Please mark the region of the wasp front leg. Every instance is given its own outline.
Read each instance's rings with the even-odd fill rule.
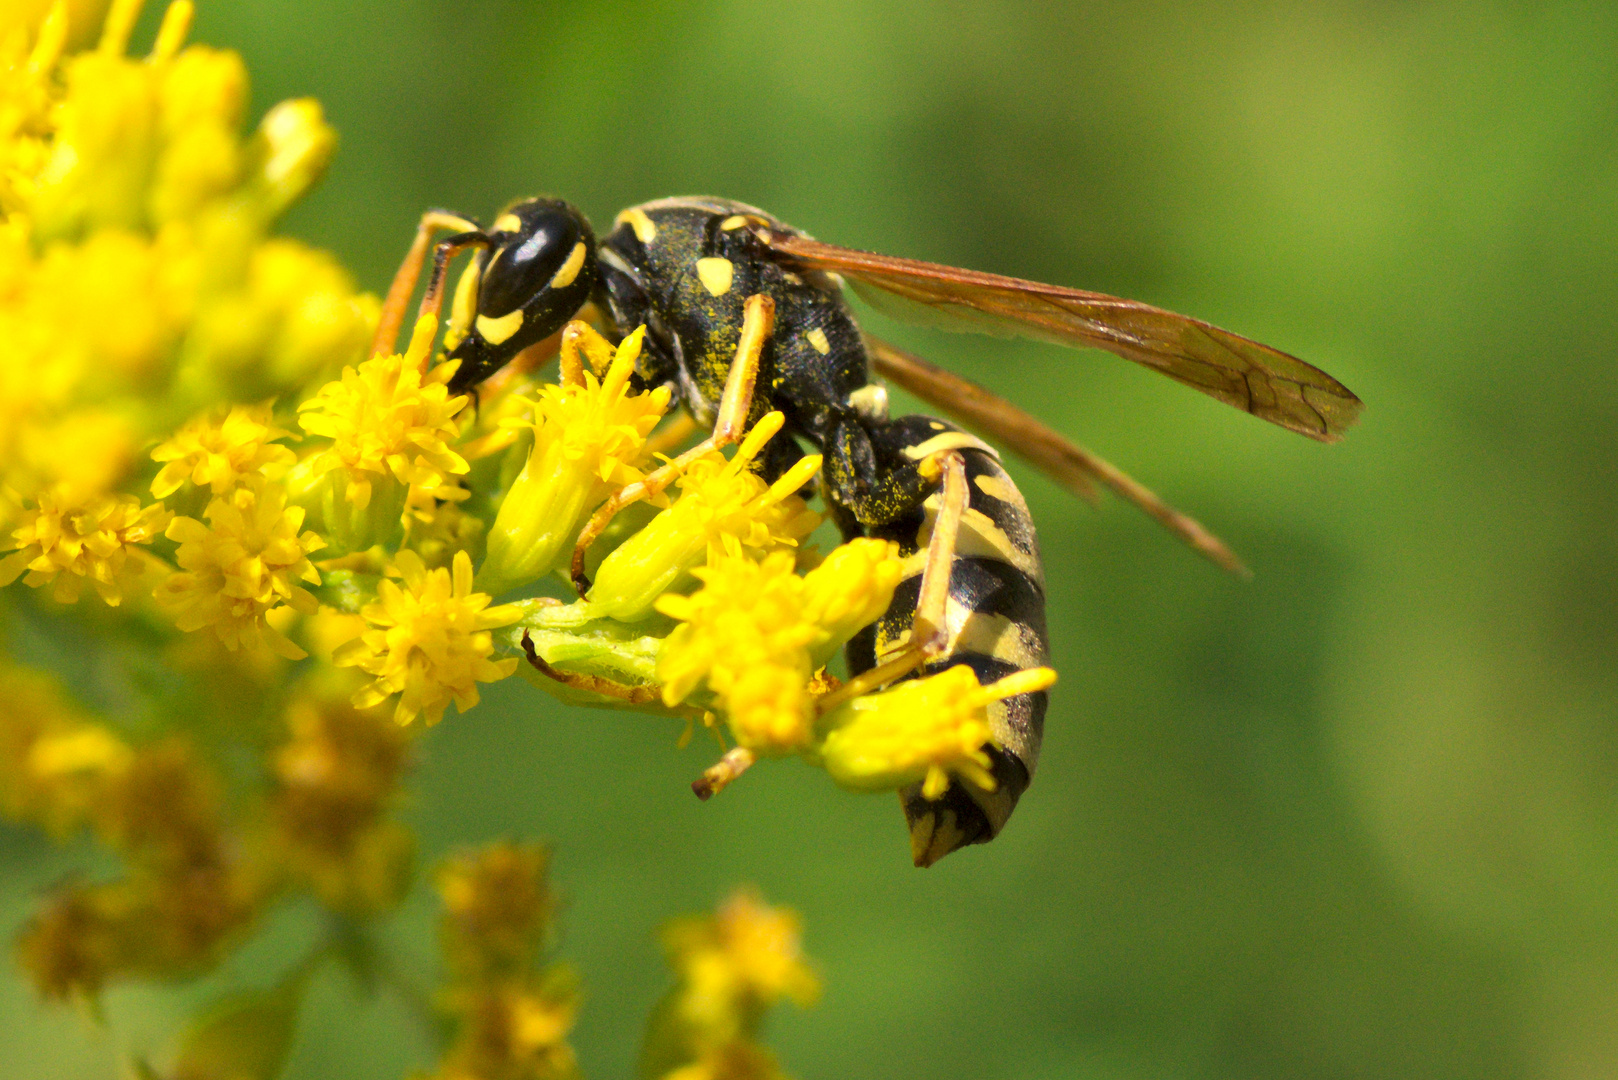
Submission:
[[[474,221],[448,211],[431,209],[422,216],[411,246],[395,275],[383,304],[371,349],[371,356],[393,352],[409,301],[416,287],[435,232],[449,230],[456,234],[439,243],[435,252],[434,269],[428,291],[422,302],[422,312],[437,314],[441,302],[443,278],[449,259],[468,246],[488,246],[490,239]]]

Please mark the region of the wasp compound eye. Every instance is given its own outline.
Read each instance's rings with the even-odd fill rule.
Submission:
[[[597,281],[595,238],[587,219],[575,208],[562,200],[536,199],[514,204],[498,217],[489,233],[492,243],[486,255],[479,259],[476,312],[469,332],[450,355],[463,363],[454,381],[460,389],[482,380],[528,346],[555,332],[589,300]]]

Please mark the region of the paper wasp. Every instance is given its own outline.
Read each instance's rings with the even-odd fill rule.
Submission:
[[[1233,570],[1241,565],[1221,542],[1121,472],[993,394],[860,332],[843,295],[844,282],[880,309],[949,328],[1011,334],[1116,353],[1280,426],[1322,441],[1336,440],[1360,413],[1361,401],[1329,375],[1291,356],[1197,320],[1125,299],[823,244],[751,206],[712,197],[663,199],[626,209],[599,243],[583,214],[560,199],[533,199],[512,204],[486,229],[457,214],[429,212],[385,305],[378,346],[389,347],[436,230],[454,231],[434,248],[434,271],[423,305],[437,310],[448,260],[461,249],[478,250],[457,291],[445,347],[461,363],[450,388],[470,389],[592,303],[618,335],[649,327],[637,375],[646,385],[667,385],[708,437],[694,453],[729,444],[770,409],[784,412],[788,437],[772,440],[763,471],[779,476],[811,446],[824,455],[821,490],[841,532],[896,540],[909,572],[884,616],[847,647],[850,673],[879,675],[892,663],[903,678],[968,664],[982,683],[1046,662],[1043,571],[1026,503],[987,442],[942,420],[924,416],[890,417],[881,375],[1013,450],[1081,496],[1102,485],[1137,505],[1213,560]],[[913,789],[902,794],[916,864],[927,865],[960,846],[990,840],[1000,831],[1034,772],[1047,702],[1044,691],[1012,697],[992,707],[994,792],[956,782],[936,801]],[[616,495],[585,531],[575,555],[574,577],[583,592],[583,551],[615,511],[644,490]]]

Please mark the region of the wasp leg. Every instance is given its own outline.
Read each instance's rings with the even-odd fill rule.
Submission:
[[[529,633],[525,631],[521,642],[529,663],[547,677],[575,689],[594,693],[631,704],[649,704],[661,701],[661,686],[631,686],[602,677],[561,671],[544,660],[533,646]]]
[[[691,463],[712,452],[739,441],[746,429],[752,406],[763,350],[774,330],[774,303],[767,295],[758,294],[748,297],[738,346],[719,405],[714,429],[709,437],[648,474],[642,479],[619,490],[595,513],[578,538],[571,565],[572,580],[581,598],[587,593],[590,583],[584,572],[586,552],[620,510],[636,501],[658,495],[677,479]]]
[[[879,688],[947,652],[949,644],[947,613],[950,579],[954,563],[961,521],[969,503],[965,461],[958,452],[948,450],[926,460],[922,471],[938,478],[939,504],[933,522],[919,588],[916,609],[907,643],[899,652],[817,700],[817,711],[822,714],[850,699]]]
[[[1238,557],[1221,541],[1196,520],[1168,505],[1157,495],[1108,462],[1076,444],[1003,399],[973,383],[873,337],[866,338],[874,368],[885,377],[981,433],[999,441],[1075,494],[1094,502],[1096,481],[1136,506],[1197,551],[1225,569],[1242,576],[1251,576]]]
[[[431,243],[432,236],[436,231],[449,230],[464,234],[478,231],[477,223],[445,210],[430,210],[421,217],[412,244],[395,275],[383,304],[370,352],[374,356],[393,351],[409,300],[415,289]]]
[[[692,783],[692,790],[699,799],[705,801],[721,791],[750,767],[756,760],[756,753],[744,747],[736,747],[725,754],[719,762],[705,770],[700,778]]]

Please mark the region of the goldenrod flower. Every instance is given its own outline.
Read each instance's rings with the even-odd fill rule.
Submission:
[[[362,915],[386,909],[396,903],[408,884],[413,845],[409,831],[383,815],[395,796],[408,759],[409,735],[387,716],[354,708],[349,702],[325,695],[305,694],[294,700],[286,714],[290,737],[271,758],[276,787],[271,802],[277,848],[294,874],[306,880],[323,903],[336,910]]]
[[[587,517],[615,489],[640,479],[643,473],[636,467],[646,437],[668,409],[670,392],[666,386],[641,394],[630,393],[629,383],[646,331],[642,326],[620,344],[603,378],[583,369],[578,382],[543,387],[533,405],[532,422],[508,421],[508,427],[532,427],[535,439],[523,469],[504,498],[488,536],[487,557],[479,572],[479,584],[496,594],[533,580],[548,572],[563,552],[569,549]]]
[[[53,834],[65,835],[86,821],[93,807],[102,801],[107,778],[121,771],[129,763],[130,749],[102,725],[91,722],[66,699],[56,681],[40,672],[7,664],[0,666],[0,699],[6,704],[0,711],[0,811],[10,818],[31,818]]]
[[[466,551],[473,556],[483,537],[484,521],[465,512],[462,504],[471,494],[465,487],[446,486],[430,490],[412,487],[407,495],[405,519],[406,531],[405,544],[418,553],[428,568],[449,567],[456,552]]]
[[[167,536],[180,544],[176,559],[183,571],[171,575],[157,590],[158,599],[172,609],[178,627],[186,632],[210,627],[228,648],[255,647],[262,641],[288,659],[300,659],[306,654],[266,621],[266,614],[284,605],[308,615],[318,607],[314,596],[295,582],[320,583],[320,576],[306,556],[324,546],[324,541],[312,532],[299,533],[305,513],[301,508],[287,506],[283,489],[263,481],[237,486],[228,496],[212,498],[205,512],[208,525],[188,517],[177,517],[168,525]]]
[[[460,434],[454,418],[469,398],[449,395],[445,384],[453,368],[444,364],[423,376],[438,321],[426,315],[417,324],[407,353],[373,358],[343,371],[341,378],[323,386],[317,395],[299,406],[301,426],[310,433],[333,441],[304,465],[312,475],[327,474],[324,501],[327,527],[348,550],[360,550],[398,535],[407,491],[412,485],[430,491],[447,484],[449,477],[466,473],[470,466],[450,445]]]
[[[493,981],[513,975],[531,966],[548,932],[556,901],[547,883],[549,852],[540,844],[499,842],[452,856],[439,868],[435,881],[445,908],[440,931],[447,960],[459,979],[469,981]]]
[[[741,890],[730,897],[713,917],[678,919],[663,931],[664,946],[678,981],[660,1012],[661,1020],[650,1033],[644,1064],[652,1066],[650,1075],[729,1077],[725,1064],[767,1064],[768,1058],[749,1044],[757,1036],[765,1011],[787,996],[803,1007],[814,1003],[821,989],[801,950],[801,919],[790,909],[769,907],[753,890]]]
[[[18,551],[0,560],[0,587],[9,584],[27,571],[26,584],[36,587],[54,582],[53,597],[61,603],[75,603],[83,583],[89,581],[106,604],[120,605],[124,588],[152,566],[151,557],[132,546],[149,544],[169,523],[170,515],[160,504],[142,508],[137,497],[124,495],[93,495],[85,499],[61,487],[41,494],[35,509],[24,511],[4,547]]]
[[[222,416],[216,411],[193,419],[151,453],[152,460],[165,463],[150,487],[153,495],[163,500],[188,482],[199,487],[208,486],[216,497],[227,494],[246,474],[261,473],[270,477],[282,472],[296,460],[291,450],[274,442],[293,434],[274,425],[269,403],[252,406],[235,406]]]
[[[489,630],[516,621],[521,610],[511,605],[490,608],[488,594],[472,592],[473,572],[468,554],[457,552],[451,569],[428,570],[417,553],[406,549],[395,556],[389,574],[402,579],[402,586],[386,579],[378,584],[378,601],[363,608],[361,614],[374,628],[336,652],[334,659],[339,666],[357,666],[377,678],[354,696],[355,705],[371,707],[399,693],[394,718],[403,725],[425,711],[429,725],[437,723],[452,699],[462,713],[480,701],[476,683],[496,681],[512,674],[517,664],[516,659],[490,660],[494,645]]]
[[[455,989],[445,995],[446,1005],[459,1019],[460,1033],[434,1075],[435,1080],[483,1080],[496,1077],[514,1080],[571,1080],[578,1075],[574,1053],[566,1038],[574,1024],[578,1007],[577,998],[563,980],[554,980],[558,985],[539,985],[529,988],[499,984]]]
[[[575,1021],[578,999],[570,974],[563,967],[540,968],[540,953],[548,933],[554,902],[546,880],[548,853],[540,845],[505,842],[454,856],[440,870],[437,882],[445,909],[439,932],[453,981],[442,999],[458,1020],[458,1036],[434,1075],[442,1080],[480,1080],[497,1077],[519,1080],[565,1080],[576,1075],[573,1051],[565,1040]]]
[[[996,788],[986,747],[993,741],[985,706],[1006,697],[1045,689],[1055,682],[1055,672],[1043,667],[1016,672],[982,687],[974,671],[962,663],[926,678],[903,681],[886,690],[854,698],[831,711],[822,722],[831,729],[818,749],[825,770],[841,785],[860,790],[890,790],[920,781],[924,797],[935,800],[944,794],[952,774],[987,792]]]
[[[758,422],[729,461],[717,452],[695,460],[679,479],[681,497],[603,560],[589,597],[592,613],[630,622],[650,615],[655,599],[675,586],[694,566],[723,554],[740,555],[746,548],[761,556],[782,547],[792,548],[819,524],[820,518],[794,493],[819,471],[821,455],[806,456],[772,485],[767,485],[751,469],[754,459],[785,422],[783,414],[774,411]]]
[[[757,563],[743,555],[724,556],[693,572],[705,586],[690,597],[668,594],[657,600],[657,610],[683,622],[665,641],[657,665],[666,704],[678,704],[703,681],[717,697],[733,734],[741,745],[771,753],[805,749],[813,738],[814,704],[809,681],[835,650],[886,609],[903,570],[895,545],[884,540],[858,539],[837,549],[818,567],[803,578],[796,576],[791,552],[778,552]]]

